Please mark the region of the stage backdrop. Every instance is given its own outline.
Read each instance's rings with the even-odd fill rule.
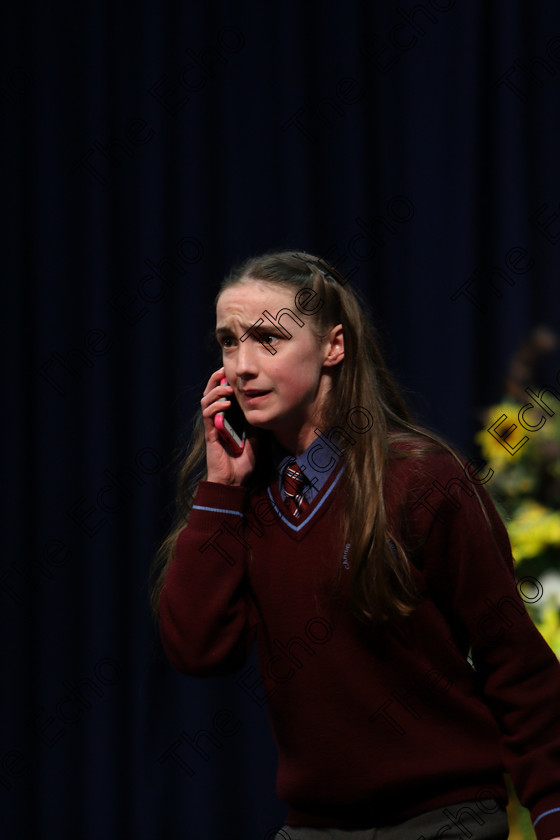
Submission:
[[[225,270],[250,254],[281,248],[307,249],[334,261],[371,304],[389,359],[419,417],[472,456],[481,407],[500,399],[510,358],[535,325],[558,326],[560,241],[559,178],[560,14],[556,1],[412,0],[362,2],[246,2],[22,3],[4,10],[0,77],[4,216],[3,369],[4,547],[0,583],[3,668],[0,758],[1,836],[15,840],[270,840],[287,810],[275,796],[275,749],[256,682],[256,658],[232,678],[200,680],[176,674],[165,660],[149,614],[147,575],[154,552],[168,525],[177,453],[186,442],[202,391],[218,359],[211,339],[214,295]],[[538,384],[559,387],[560,348],[541,359]]]

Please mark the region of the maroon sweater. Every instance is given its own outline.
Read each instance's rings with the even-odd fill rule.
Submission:
[[[276,483],[246,504],[246,489],[201,481],[188,524],[181,532],[160,599],[161,636],[168,658],[179,671],[200,677],[232,673],[244,666],[256,637],[262,679],[255,693],[266,699],[279,756],[277,794],[290,805],[287,824],[355,829],[398,822],[423,812],[469,799],[506,798],[502,772],[509,771],[521,801],[530,810],[539,840],[560,836],[560,665],[529,617],[516,586],[508,535],[484,488],[478,487],[493,528],[490,533],[470,480],[449,454],[432,454],[420,460],[392,460],[386,469],[385,498],[391,529],[407,542],[410,562],[423,597],[411,616],[380,627],[366,626],[351,616],[346,599],[351,550],[341,539],[342,471],[336,468],[302,520],[291,520],[284,512]],[[342,560],[344,577],[333,591],[332,579]]]

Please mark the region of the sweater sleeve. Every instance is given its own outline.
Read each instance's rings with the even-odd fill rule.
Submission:
[[[560,663],[540,634],[527,612],[516,581],[509,537],[500,517],[484,487],[474,485],[451,456],[432,458],[424,476],[423,503],[415,508],[416,525],[428,535],[423,548],[424,575],[429,589],[450,620],[454,635],[464,652],[470,649],[483,697],[497,722],[502,734],[502,752],[505,769],[510,774],[521,803],[530,810],[537,837],[542,840],[560,836]],[[476,489],[488,518],[487,522],[475,491]]]
[[[243,535],[243,504],[246,492],[244,488],[201,481],[198,487],[188,523],[178,537],[174,557],[168,569],[160,597],[160,634],[166,655],[177,670],[195,676],[216,676],[232,673],[240,668],[248,658],[255,638],[256,610],[249,591],[246,572],[248,544]]]

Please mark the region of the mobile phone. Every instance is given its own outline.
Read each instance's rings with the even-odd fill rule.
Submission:
[[[214,418],[214,424],[220,436],[234,455],[240,455],[244,449],[246,438],[246,421],[242,411],[233,393],[230,398],[231,400],[231,406],[224,411],[218,412]],[[220,385],[227,384],[227,378],[221,378]],[[221,400],[226,400],[228,397],[222,397]]]

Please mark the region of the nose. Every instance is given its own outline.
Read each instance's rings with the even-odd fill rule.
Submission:
[[[249,339],[243,342],[239,342],[236,355],[235,372],[236,376],[243,379],[252,378],[258,374],[258,369],[255,354],[254,342]]]

